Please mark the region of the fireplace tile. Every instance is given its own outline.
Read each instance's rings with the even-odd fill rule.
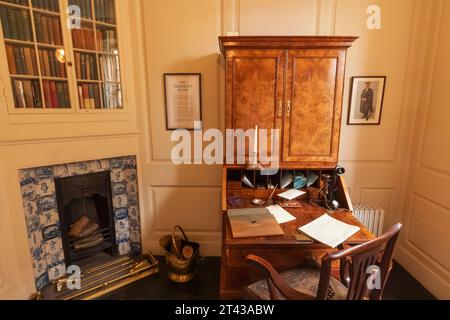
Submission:
[[[64,263],[63,263],[56,266],[48,269],[48,275],[49,281],[53,281],[61,277],[66,274],[66,267]]]
[[[70,176],[69,166],[65,164],[66,165],[62,165],[56,166],[54,171],[55,173],[55,178],[61,178],[65,177]]]
[[[123,180],[122,182],[113,182],[111,186],[112,188],[112,192],[113,196],[121,195],[125,195],[127,191],[126,190],[126,184]]]
[[[115,183],[123,183],[125,180],[125,172],[121,169],[112,169],[111,172],[111,181]]]
[[[24,200],[33,201],[35,201],[36,193],[37,195],[35,188],[35,184],[28,184],[22,187],[22,196]]]
[[[116,221],[118,220],[127,219],[128,217],[128,208],[124,207],[125,208],[115,208],[114,210],[114,214]]]
[[[40,221],[39,216],[36,214],[31,215],[26,217],[27,229],[29,234],[39,229],[40,225],[39,226]]]
[[[43,179],[38,182],[38,186],[34,188],[37,189],[40,195],[45,196],[49,195],[53,195],[55,192],[55,187],[54,180],[52,179]]]
[[[30,169],[20,170],[19,177],[20,185],[23,187],[29,185],[33,185],[38,182],[37,181],[36,175],[34,170]]]
[[[128,197],[124,194],[119,195],[113,196],[113,206],[116,207],[123,207],[128,206]]]
[[[58,223],[59,219],[59,215],[57,210],[55,209],[49,211],[43,212],[40,215],[40,224],[42,227],[46,227],[50,226],[55,225]]]
[[[131,253],[131,246],[129,242],[125,242],[123,243],[119,243],[118,246],[119,254],[121,255],[125,255]]]
[[[109,160],[111,170],[112,169],[123,169],[124,159],[122,158],[114,158]]]
[[[24,208],[25,216],[28,217],[34,215],[35,215],[38,213],[37,209],[37,205],[35,201],[34,200],[32,201],[24,200],[23,205],[24,203]]]

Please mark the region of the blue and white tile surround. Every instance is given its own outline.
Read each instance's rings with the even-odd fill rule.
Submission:
[[[54,178],[101,172],[110,170],[115,220],[116,239],[120,256],[131,252],[141,253],[141,236],[136,159],[135,155],[125,157],[99,160],[19,170],[19,175],[25,216],[35,278],[36,288],[40,290],[54,280],[66,273],[56,198]]]

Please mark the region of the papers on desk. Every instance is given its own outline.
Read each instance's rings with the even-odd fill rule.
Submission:
[[[283,224],[292,221],[297,219],[293,216],[287,211],[278,205],[274,205],[266,208],[275,218],[279,224]]]
[[[289,190],[283,193],[278,194],[279,197],[289,200],[292,200],[297,198],[307,193],[299,190],[293,189],[291,190]]]
[[[360,229],[359,227],[350,225],[337,220],[326,214],[304,226],[298,229],[302,232],[312,238],[331,247],[331,248],[335,248],[342,243],[359,231]]]

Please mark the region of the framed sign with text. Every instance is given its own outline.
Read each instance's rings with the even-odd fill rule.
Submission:
[[[202,121],[201,85],[201,73],[165,73],[164,78],[165,103],[166,109],[166,129],[169,130],[183,129],[194,130],[194,121]]]

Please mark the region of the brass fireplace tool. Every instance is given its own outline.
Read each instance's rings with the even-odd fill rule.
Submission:
[[[150,251],[148,254],[138,257],[126,256],[115,259],[107,263],[87,269],[81,272],[81,288],[78,290],[72,290],[68,288],[69,277],[66,276],[54,281],[53,285],[35,295],[35,299],[42,300],[90,300],[98,298],[127,285],[156,273],[160,271],[159,263],[154,257]]]

